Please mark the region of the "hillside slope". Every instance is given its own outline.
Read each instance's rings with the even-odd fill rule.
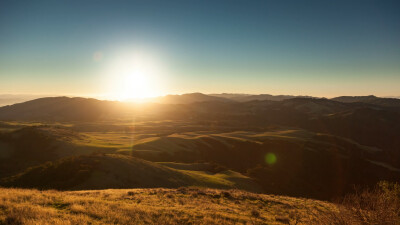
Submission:
[[[64,127],[52,126],[28,126],[13,131],[0,133],[0,178],[6,176],[13,174],[29,167],[38,165],[45,162],[59,159],[65,157],[76,155],[89,154],[95,152],[110,152],[116,150],[111,147],[86,146],[79,143],[87,139],[85,135]]]
[[[95,99],[84,98],[76,97],[72,98],[66,97],[47,97],[7,106],[0,107],[0,120],[33,120],[56,121],[91,121],[108,116],[121,103],[109,101],[102,101]]]
[[[46,189],[73,190],[99,189],[112,188],[143,188],[162,187],[175,188],[183,186],[198,186],[214,188],[237,188],[257,192],[261,191],[260,187],[251,179],[236,172],[230,171],[221,171],[218,173],[213,173],[205,171],[197,171],[174,168],[124,155],[114,154],[99,154],[97,155],[85,155],[63,159],[52,163],[48,162],[39,166],[30,168],[24,172],[15,176],[4,179],[2,184],[5,186],[16,187],[22,187]]]
[[[234,190],[195,189],[191,188],[169,189],[130,189],[90,191],[70,191],[66,192],[13,189],[0,188],[0,224],[24,224],[28,225],[39,224],[309,224],[315,221],[325,213],[335,210],[336,206],[330,203],[320,201],[279,196],[255,194]]]
[[[159,137],[145,138],[136,142],[132,148],[132,155],[152,161],[162,161],[195,162],[202,161],[213,162],[239,172],[244,173],[258,181],[263,186],[265,193],[270,193],[310,197],[321,199],[327,199],[340,196],[347,192],[351,191],[354,185],[372,185],[381,180],[387,180],[394,181],[400,179],[400,169],[383,160],[385,156],[383,150],[362,145],[348,139],[326,134],[316,133],[298,129],[278,129],[264,132],[239,131],[231,132],[188,132]],[[274,157],[273,162],[268,163],[267,157]]]

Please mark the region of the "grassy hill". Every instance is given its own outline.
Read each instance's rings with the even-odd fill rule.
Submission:
[[[40,119],[49,121],[66,120],[75,120],[79,121],[86,120],[92,120],[96,119],[109,113],[115,103],[113,102],[96,100],[96,99],[60,97],[49,97],[45,98],[41,98],[8,106],[0,107],[0,118],[4,120],[21,120]]]
[[[329,203],[315,200],[303,199],[280,196],[255,194],[236,190],[224,190],[189,188],[169,189],[130,189],[86,191],[69,191],[65,192],[53,191],[42,191],[23,189],[10,189],[0,188],[0,224],[24,224],[28,225],[39,224],[309,224],[313,223],[318,224],[318,220],[328,213],[336,210],[336,205]]]
[[[49,189],[72,190],[101,189],[110,188],[141,188],[164,187],[174,188],[185,186],[198,186],[216,188],[236,188],[256,192],[260,192],[261,188],[251,179],[236,172],[227,170],[216,172],[193,170],[190,165],[186,165],[187,168],[177,167],[172,163],[166,165],[150,162],[125,155],[115,154],[102,154],[98,155],[85,155],[67,158],[53,162],[49,162],[29,169],[15,176],[4,179],[2,184],[5,186]]]
[[[273,128],[262,131],[237,130],[232,132],[210,131],[174,132],[176,128],[175,124],[165,128],[166,134],[156,134],[154,128],[162,129],[160,123],[142,125],[152,129],[133,133],[122,130],[118,132],[79,132],[70,125],[58,126],[40,126],[26,127],[0,135],[0,176],[8,178],[5,184],[9,186],[37,188],[79,189],[129,188],[140,187],[164,187],[199,186],[215,188],[238,188],[251,191],[262,191],[269,193],[325,199],[340,196],[351,191],[354,185],[372,185],[381,180],[396,181],[400,176],[400,169],[386,160],[384,153],[381,149],[362,145],[345,138],[293,128]],[[268,163],[266,156],[276,157],[273,163]],[[87,155],[93,153],[120,154],[118,155]],[[63,160],[59,159],[72,156],[79,156]],[[35,169],[25,170],[31,166]],[[147,171],[143,173],[137,171]]]
[[[385,161],[381,161],[384,156],[382,150],[362,145],[348,139],[326,134],[316,133],[298,129],[277,129],[264,132],[245,131],[225,132],[189,132],[169,135],[161,137],[150,137],[139,140],[134,143],[132,149],[132,155],[152,161],[162,161],[195,162],[199,161],[212,162],[242,173],[256,179],[263,187],[266,193],[284,194],[294,196],[301,196],[325,199],[340,196],[352,190],[353,185],[364,185],[371,186],[381,180],[396,181],[400,176],[400,169],[391,165]],[[268,162],[267,157],[274,157],[273,162]]]
[[[77,155],[88,154],[96,152],[109,152],[115,150],[114,148],[107,146],[91,146],[79,144],[79,143],[88,138],[87,136],[63,127],[53,126],[45,126],[28,126],[8,132],[0,133],[0,178],[20,171],[31,166],[35,166],[48,161],[53,161],[65,157]]]

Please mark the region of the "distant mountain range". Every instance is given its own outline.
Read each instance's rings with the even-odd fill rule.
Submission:
[[[170,104],[186,104],[198,102],[216,101],[221,102],[225,102],[234,101],[238,102],[257,101],[263,101],[267,100],[272,101],[281,101],[289,99],[298,98],[317,98],[319,97],[307,96],[281,95],[259,94],[255,95],[249,94],[239,94],[229,93],[213,94],[191,93],[176,95],[169,95],[148,99],[149,102],[157,103]],[[390,106],[396,105],[397,107],[399,104],[400,97],[378,97],[371,95],[368,96],[343,96],[332,98],[330,99],[332,100],[349,103],[356,102],[360,102],[367,103]],[[40,98],[49,98],[44,95],[1,94],[0,94],[0,107],[20,103],[33,100]]]
[[[221,123],[225,121],[230,124],[234,123],[241,127],[263,127],[271,125],[279,125],[297,127],[344,136],[360,142],[394,151],[393,147],[400,148],[400,99],[380,98],[374,96],[354,97],[340,97],[332,99],[310,98],[303,98],[297,97],[280,101],[262,100],[256,100],[240,102],[221,97],[212,96],[197,93],[193,94],[167,96],[163,98],[164,104],[150,103],[142,105],[110,101],[102,101],[94,99],[61,97],[42,98],[8,106],[0,107],[0,120],[29,121],[91,121],[114,120],[121,118],[147,118],[155,120],[177,119],[195,121],[217,121]]]
[[[261,94],[257,95],[243,94],[232,94],[228,93],[216,94],[189,93],[188,94],[176,95],[169,95],[152,99],[151,102],[154,102],[168,104],[186,104],[198,102],[207,102],[211,101],[220,102],[228,102],[233,101],[238,102],[261,101],[280,101],[297,98],[304,99],[328,99],[310,96],[279,95]],[[329,99],[345,103],[352,103],[357,102],[373,104],[392,107],[393,106],[397,107],[400,106],[400,99],[396,98],[382,98],[371,95],[367,96],[342,96]]]
[[[175,95],[169,95],[152,99],[152,103],[153,102],[168,104],[186,104],[190,103],[210,101],[223,102],[228,102],[233,101],[238,102],[257,101],[255,100],[262,101],[266,100],[275,101],[280,101],[288,99],[297,98],[314,98],[310,96],[300,96],[282,95],[278,95],[262,94],[258,95],[242,94],[229,94],[225,93],[219,94],[208,94],[208,95],[200,93],[187,93],[189,94]]]
[[[369,96],[344,96],[333,98],[331,99],[333,100],[341,102],[350,103],[359,102],[366,103],[383,106],[392,107],[400,107],[400,99],[394,98],[381,98],[371,95]]]
[[[222,94],[211,94],[211,96],[219,97],[229,99],[240,102],[252,101],[256,100],[261,101],[265,100],[276,101],[280,101],[288,99],[297,98],[314,98],[310,96],[301,96],[283,95],[279,95],[261,94],[257,95],[241,94],[228,94],[224,93]]]
[[[192,94],[174,95],[169,95],[154,99],[149,103],[139,106],[135,103],[100,100],[89,98],[71,97],[51,97],[41,98],[11,105],[0,107],[0,120],[32,120],[63,121],[67,120],[74,121],[98,120],[116,117],[128,113],[145,113],[157,107],[157,111],[152,110],[151,114],[159,114],[178,113],[175,115],[180,115],[183,113],[190,113],[194,116],[202,112],[214,113],[219,112],[229,114],[251,114],[255,115],[263,111],[280,110],[286,109],[285,113],[295,110],[298,116],[302,113],[318,115],[323,115],[353,110],[359,108],[369,108],[375,110],[388,110],[398,112],[400,109],[400,99],[388,98],[381,98],[373,96],[343,96],[330,99],[309,97],[310,96],[286,96],[226,94],[207,95],[199,93],[190,93]]]
[[[218,96],[207,95],[200,93],[188,93],[190,94],[174,95],[167,95],[165,96],[152,99],[151,102],[161,103],[166,104],[186,104],[198,102],[208,102],[212,101],[219,102],[227,102],[232,101],[228,98],[226,98]]]

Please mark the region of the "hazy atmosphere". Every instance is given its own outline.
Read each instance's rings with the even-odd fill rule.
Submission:
[[[400,1],[382,0],[261,0],[142,0],[0,0],[0,225],[104,225],[108,224],[224,225],[400,225]]]
[[[310,95],[321,97],[333,97],[343,95],[357,95],[400,96],[398,85],[400,81],[400,18],[398,1],[202,1],[119,1],[97,0],[75,1],[37,1],[1,0],[0,8],[0,94],[28,94],[87,96],[119,100],[194,92],[211,93],[230,93]]]

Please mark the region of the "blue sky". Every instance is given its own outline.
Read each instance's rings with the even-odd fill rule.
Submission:
[[[143,75],[152,77],[150,86],[157,95],[191,92],[218,93],[224,92],[239,93],[260,93],[326,96],[374,94],[380,96],[400,96],[400,90],[400,5],[397,1],[323,1],[196,1],[192,0],[174,1],[68,0],[36,1],[0,0],[0,93],[49,94],[63,94],[97,96],[110,95],[118,89],[119,71],[110,69],[114,63],[130,54],[150,59],[150,67],[161,67],[156,73]],[[95,54],[102,56],[97,59],[93,58]]]

